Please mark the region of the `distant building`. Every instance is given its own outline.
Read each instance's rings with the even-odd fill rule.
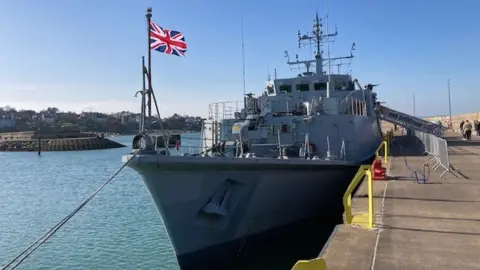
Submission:
[[[60,112],[58,113],[57,114],[57,121],[64,122],[68,122],[73,123],[77,122],[77,121],[79,117],[80,116],[73,112]]]
[[[40,117],[42,121],[48,124],[52,124],[56,122],[57,118],[57,116],[56,112],[46,111],[45,112],[41,112],[41,116]]]
[[[80,116],[81,119],[85,120],[89,120],[97,122],[104,122],[106,121],[108,117],[106,114],[95,112],[82,112]]]
[[[99,122],[105,122],[107,120],[108,116],[106,114],[96,113],[95,112],[93,119],[94,121]]]
[[[139,123],[140,121],[140,114],[138,114],[127,112],[122,112],[121,117],[120,115],[121,122],[122,124],[133,123]]]
[[[3,111],[1,112],[0,113],[0,129],[11,128],[15,128],[16,124],[16,117],[15,112],[7,111],[8,112]]]

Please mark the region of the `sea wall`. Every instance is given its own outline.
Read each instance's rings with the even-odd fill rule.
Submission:
[[[25,131],[23,132],[8,132],[0,133],[0,141],[7,140],[30,140],[35,134],[35,132],[33,131]]]
[[[40,142],[40,147],[41,151],[72,151],[93,150],[117,148],[125,147],[127,146],[105,138],[97,137],[76,138],[56,139],[42,139]],[[0,140],[0,152],[15,152],[38,151],[38,140],[15,140]]]
[[[91,133],[82,133],[78,131],[44,131],[40,133],[37,131],[24,131],[22,132],[8,132],[0,133],[0,141],[7,140],[25,140],[38,139],[38,135],[43,139],[51,139],[72,138],[80,138],[91,137],[95,137],[98,135]]]
[[[480,122],[480,112],[474,112],[470,113],[456,115],[452,115],[452,129],[457,131],[459,128],[460,123],[463,119],[463,121],[470,120],[468,121],[472,122],[475,120],[479,120]],[[437,116],[435,117],[430,117],[425,119],[428,120],[439,121],[445,126],[449,126],[450,123],[449,116]]]

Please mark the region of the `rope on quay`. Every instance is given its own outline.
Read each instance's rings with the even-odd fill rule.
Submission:
[[[15,257],[15,258],[1,268],[1,270],[14,269],[17,267],[29,256],[38,248],[48,240],[52,236],[67,222],[77,213],[92,199],[107,185],[124,169],[137,154],[140,151],[136,151],[120,168],[120,169],[103,184],[92,194],[87,198],[76,208],[60,221],[41,237]]]

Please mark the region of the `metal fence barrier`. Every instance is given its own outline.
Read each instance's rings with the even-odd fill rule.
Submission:
[[[414,133],[416,137],[420,139],[424,146],[424,150],[427,155],[426,158],[427,163],[432,166],[433,170],[436,171],[440,168],[444,170],[440,177],[443,177],[446,173],[450,171],[450,168],[448,152],[448,145],[446,140],[438,137],[432,134],[425,133],[416,131]]]

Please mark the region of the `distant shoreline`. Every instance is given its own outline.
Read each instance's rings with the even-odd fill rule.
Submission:
[[[83,130],[55,129],[43,129],[41,133],[50,134],[56,134],[56,133],[60,134],[64,132],[69,132],[83,134],[102,134],[102,133],[106,136],[113,135],[120,136],[125,135],[129,136],[130,135],[134,135],[138,134],[138,131],[122,132],[118,133],[114,132],[102,131],[91,131]],[[0,136],[3,134],[19,133],[34,132],[38,132],[38,130],[30,129],[24,129],[22,130],[0,130]],[[195,133],[201,132],[194,130],[168,130],[167,128],[166,132],[172,134]],[[160,130],[153,130],[153,133],[157,133],[161,134],[163,132]]]

